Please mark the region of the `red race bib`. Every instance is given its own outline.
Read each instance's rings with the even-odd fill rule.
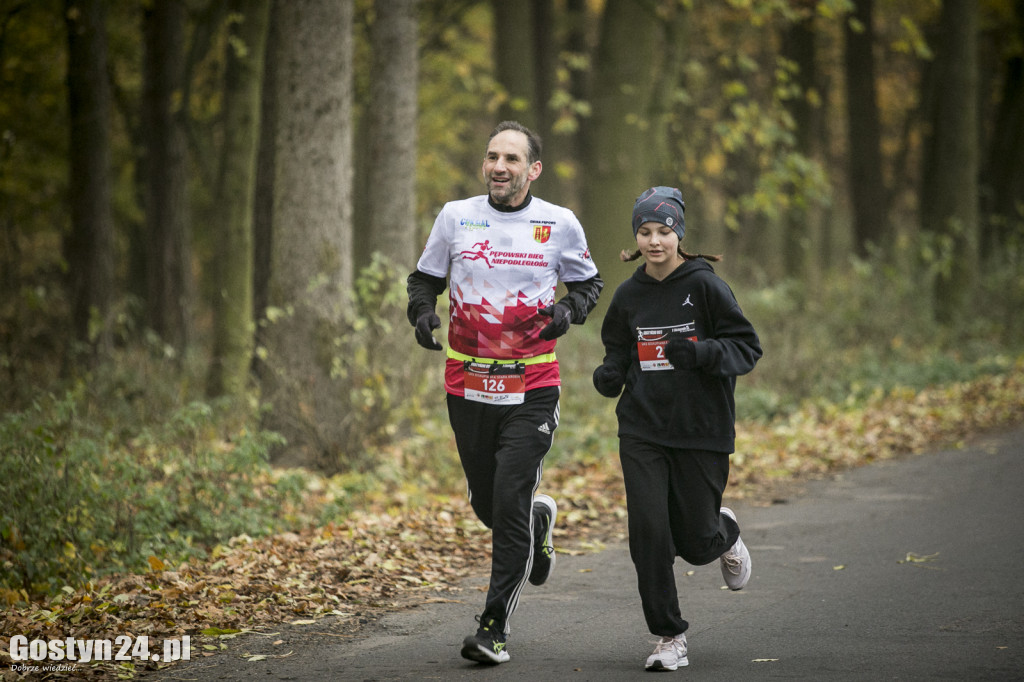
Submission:
[[[675,369],[665,355],[665,347],[669,341],[670,333],[692,334],[694,330],[693,322],[664,328],[638,328],[638,357],[642,371],[658,371]],[[687,336],[690,341],[698,341],[697,335]]]
[[[494,366],[480,363],[467,362],[464,367],[464,394],[466,399],[494,405],[512,405],[523,404],[525,397],[525,368],[518,364]]]

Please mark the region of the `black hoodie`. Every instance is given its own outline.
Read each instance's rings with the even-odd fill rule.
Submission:
[[[627,435],[672,448],[733,452],[735,437],[735,377],[750,372],[762,354],[757,334],[741,310],[732,291],[705,260],[687,260],[661,282],[649,276],[643,265],[616,289],[603,323],[601,334],[606,352],[604,363],[622,371],[626,386],[616,408],[620,437]],[[696,369],[676,369],[663,357],[663,348],[671,333],[680,333],[696,343]]]

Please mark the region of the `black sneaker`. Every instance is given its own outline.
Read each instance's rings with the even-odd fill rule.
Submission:
[[[557,507],[555,501],[548,495],[540,494],[535,497],[533,508],[540,512],[540,523],[535,524],[534,531],[535,535],[534,562],[528,579],[531,584],[539,586],[545,583],[553,572],[556,560],[553,544],[553,531],[557,516]]]
[[[461,652],[462,657],[482,664],[498,664],[509,661],[510,657],[506,649],[506,636],[503,629],[499,627],[494,619],[488,619],[485,624],[483,620],[475,635],[466,637]]]

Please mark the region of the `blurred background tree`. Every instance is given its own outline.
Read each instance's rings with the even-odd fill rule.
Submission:
[[[287,437],[276,457],[336,471],[364,466],[369,446],[408,435],[418,410],[439,390],[423,372],[430,359],[414,352],[403,317],[402,285],[443,202],[484,192],[479,169],[487,133],[502,118],[517,118],[539,130],[545,140],[544,173],[533,191],[578,212],[609,292],[632,270],[616,258],[632,242],[628,222],[634,197],[651,184],[678,185],[687,201],[687,248],[727,256],[719,271],[750,296],[769,349],[759,383],[815,391],[811,369],[848,334],[883,354],[917,341],[992,338],[1010,348],[1021,338],[1021,253],[1024,230],[1024,0],[753,0],[701,3],[684,0],[533,0],[516,4],[478,0],[232,0],[160,0],[110,4],[93,0],[0,0],[0,398],[4,411],[22,410],[39,392],[88,381],[131,352],[174,366],[178,397],[228,397],[244,415]],[[827,320],[829,335],[813,350],[793,320]]]

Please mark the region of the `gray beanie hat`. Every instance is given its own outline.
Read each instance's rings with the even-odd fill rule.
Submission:
[[[657,222],[672,228],[681,240],[684,235],[684,213],[685,207],[680,190],[665,186],[656,186],[645,191],[636,200],[632,215],[632,227],[635,238],[640,226],[646,222]]]

